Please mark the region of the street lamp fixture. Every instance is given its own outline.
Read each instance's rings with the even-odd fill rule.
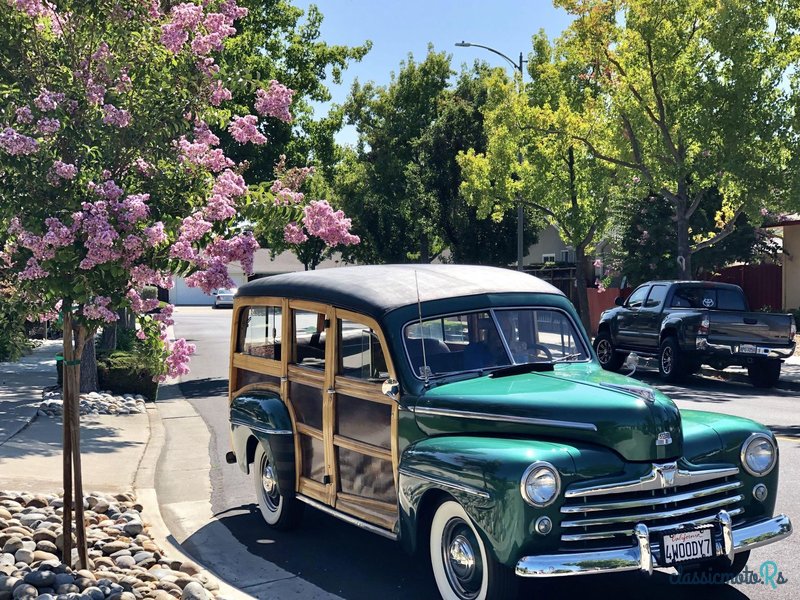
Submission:
[[[520,51],[518,63],[505,54],[493,48],[484,45],[463,41],[455,43],[455,47],[475,47],[484,49],[500,56],[513,66],[519,73],[521,82],[524,82],[524,66],[523,53]],[[517,270],[521,271],[523,268],[523,246],[524,214],[523,207],[521,199],[517,197]],[[519,154],[520,164],[522,161],[521,154]]]

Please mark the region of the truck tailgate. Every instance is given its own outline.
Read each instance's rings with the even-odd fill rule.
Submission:
[[[748,312],[707,310],[710,324],[708,338],[710,343],[731,343],[735,342],[789,346],[790,342],[790,330],[793,317],[789,315],[760,312]]]

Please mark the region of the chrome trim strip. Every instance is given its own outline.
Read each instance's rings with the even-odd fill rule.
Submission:
[[[487,492],[483,490],[462,484],[452,482],[405,467],[398,468],[399,474],[429,481],[436,484],[463,492],[475,495],[484,499],[490,499],[491,495]]]
[[[675,468],[675,463],[664,463],[662,464],[653,464],[651,472],[638,480],[588,487],[580,489],[568,489],[565,493],[565,497],[571,498],[644,491],[658,490],[668,487],[687,485],[737,475],[740,470],[736,467],[713,469],[699,471],[689,471],[676,468],[671,483],[663,474]]]
[[[506,422],[511,423],[543,426],[584,430],[596,432],[598,430],[596,425],[590,423],[556,420],[507,415],[441,408],[432,408],[416,406],[414,412],[418,415],[438,416],[464,418],[497,422]]]
[[[561,542],[578,542],[602,539],[608,539],[616,536],[633,535],[634,529],[624,529],[605,532],[593,533],[571,534],[564,534],[560,536]],[[659,532],[677,528],[686,525],[692,526],[705,524],[717,521],[718,515],[713,515],[706,517],[685,521],[676,524],[653,526],[649,527],[649,532]],[[731,518],[744,512],[744,508],[737,508],[726,512]]]
[[[794,530],[790,518],[783,514],[777,516],[751,525],[733,529],[733,542],[734,552],[741,552],[763,546],[781,540],[790,536]]]
[[[612,525],[617,523],[636,522],[645,520],[650,521],[662,519],[679,517],[691,514],[700,511],[720,508],[743,500],[743,495],[737,495],[706,503],[682,508],[654,513],[648,513],[631,515],[586,519],[574,521],[562,521],[561,528],[594,526],[597,525]]]
[[[563,506],[560,512],[566,514],[593,512],[611,510],[617,510],[672,503],[695,499],[729,491],[742,487],[742,483],[738,481],[726,483],[689,492],[660,497],[652,497],[634,500],[577,505]]]
[[[330,515],[363,529],[394,541],[397,541],[397,535],[393,533],[339,511],[310,498],[299,494],[295,497],[300,501]]]
[[[253,425],[237,419],[230,419],[231,425],[236,425],[246,427],[252,430],[267,434],[284,435],[291,435],[294,433],[290,430],[286,430],[272,429],[255,425]]]
[[[523,557],[517,563],[515,571],[518,576],[527,577],[548,577],[574,575],[581,575],[639,570],[645,572],[651,572],[648,568],[648,559],[652,560],[652,549],[649,542],[649,533],[653,528],[648,529],[639,523],[635,537],[635,545],[623,549],[566,553]],[[784,539],[792,534],[792,525],[788,517],[781,514],[776,517],[733,529],[733,544],[735,554]],[[717,515],[711,520],[717,520]]]

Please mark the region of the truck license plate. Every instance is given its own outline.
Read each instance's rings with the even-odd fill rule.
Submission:
[[[700,559],[714,556],[714,549],[712,539],[712,528],[705,528],[696,530],[682,531],[670,534],[665,534],[662,539],[662,555],[665,566],[692,560]]]
[[[756,346],[751,344],[743,344],[739,346],[739,352],[741,353],[745,353],[752,354],[756,353]]]

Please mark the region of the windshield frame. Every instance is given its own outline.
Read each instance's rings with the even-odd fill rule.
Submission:
[[[593,361],[592,353],[584,338],[583,331],[569,312],[559,307],[548,305],[525,305],[523,306],[511,306],[479,307],[472,309],[428,315],[422,318],[422,322],[456,316],[488,312],[495,326],[509,361],[507,365],[501,365],[453,371],[442,373],[433,373],[426,378],[414,371],[413,365],[406,341],[406,329],[412,325],[419,325],[421,319],[417,318],[406,321],[401,327],[401,338],[406,362],[414,378],[421,381],[459,376],[472,373],[481,373],[527,363],[516,363],[514,359],[497,317],[496,311],[544,310],[558,312],[565,316],[569,321],[586,356],[583,360],[553,361],[553,365],[559,365],[581,363],[589,363]]]

